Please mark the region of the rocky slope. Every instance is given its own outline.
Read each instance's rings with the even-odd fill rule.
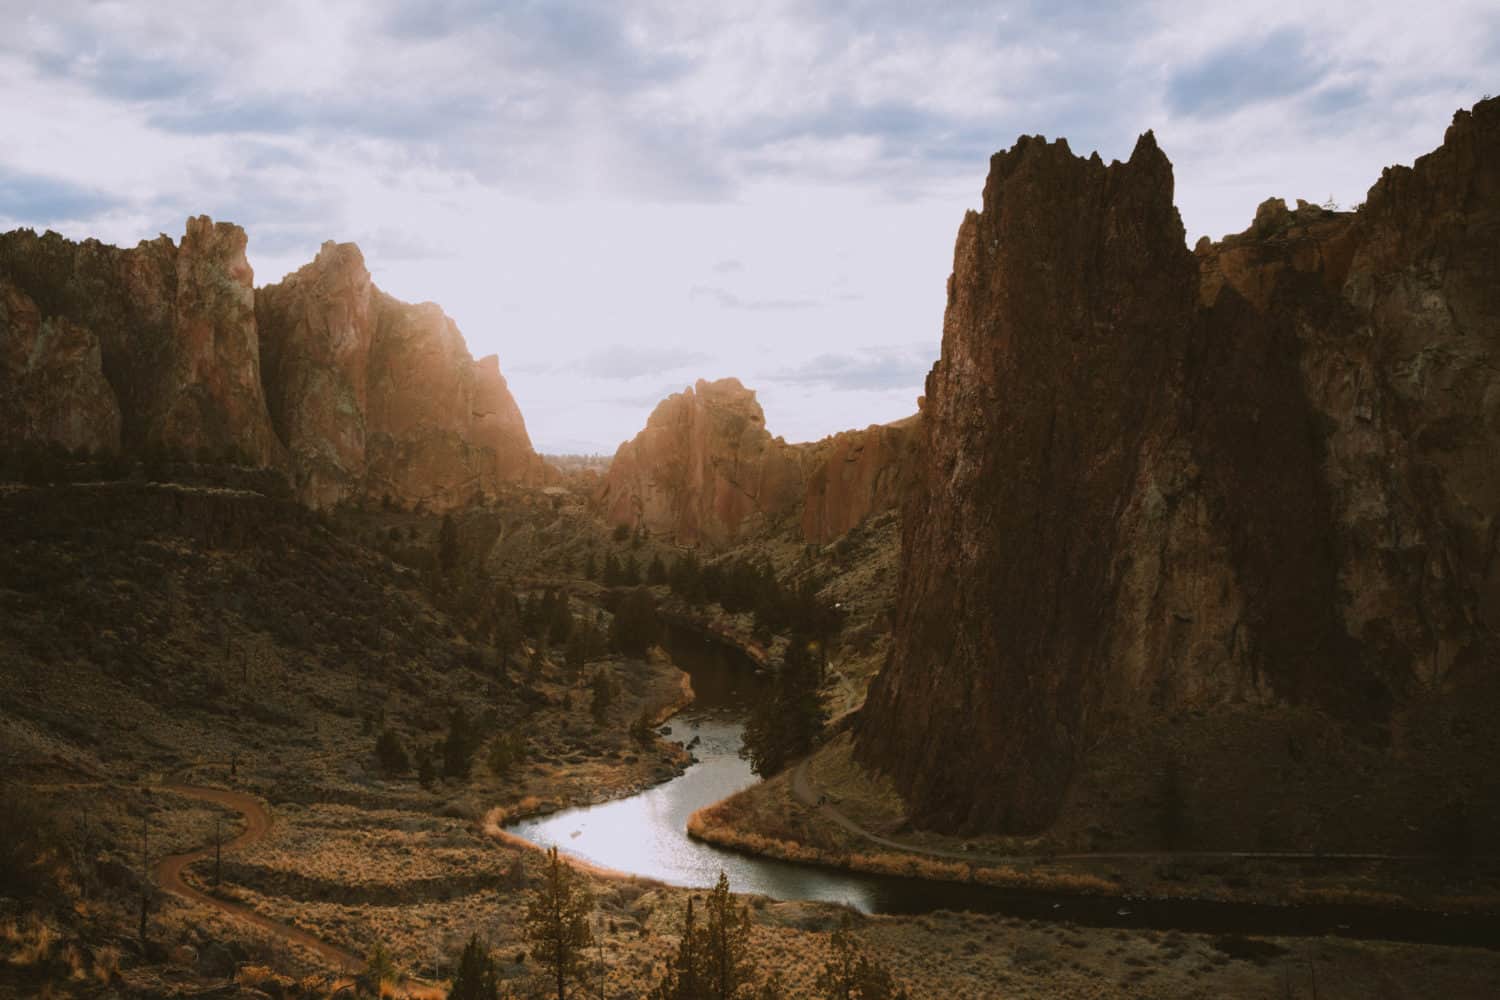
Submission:
[[[1304,751],[1280,726],[1291,712],[1313,713],[1326,731],[1375,751],[1370,774],[1349,775],[1354,798],[1407,795],[1411,829],[1452,800],[1494,836],[1497,695],[1500,616],[1500,240],[1500,100],[1457,114],[1441,148],[1409,167],[1388,168],[1355,214],[1266,203],[1248,232],[1188,252],[1173,201],[1172,167],[1147,132],[1126,164],[1074,157],[1065,143],[1027,137],[992,159],[981,212],[968,214],[959,230],[940,359],[928,377],[915,486],[906,507],[893,655],[874,684],[858,731],[861,757],[894,776],[918,821],[946,828],[1039,831],[1073,809],[1113,756],[1149,743],[1162,751],[1122,793],[1259,809],[1267,799],[1300,809],[1288,780]],[[1248,811],[1223,828],[1254,831]],[[1193,763],[1225,760],[1224,774]]]
[[[319,506],[360,494],[448,506],[505,483],[545,476],[495,358],[473,361],[456,326],[434,304],[407,305],[378,292],[355,246],[327,243],[315,261],[277,285],[255,291],[242,228],[200,217],[190,220],[180,246],[164,236],[128,249],[23,230],[0,235],[0,447],[56,443],[70,449],[207,458],[275,468],[290,474],[301,500]]]
[[[639,434],[619,447],[595,502],[610,523],[643,528],[685,544],[728,545],[783,519],[797,518],[803,538],[816,544],[832,541],[871,514],[894,506],[906,481],[907,455],[914,419],[842,433],[811,444],[790,444],[770,434],[754,392],[732,378],[709,382],[704,380],[660,402]]]
[[[493,492],[501,483],[542,479],[543,470],[494,355],[474,362],[455,323],[433,304],[407,305],[376,289],[357,246],[328,242],[313,262],[257,295],[257,315],[264,343],[267,396],[274,425],[293,457],[299,494],[319,505],[359,494],[425,501],[442,508],[466,501],[476,492]]]

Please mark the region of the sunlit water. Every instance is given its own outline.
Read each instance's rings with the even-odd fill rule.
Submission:
[[[625,799],[522,821],[511,828],[518,836],[617,871],[688,887],[710,887],[724,870],[733,890],[787,900],[815,900],[847,904],[865,912],[920,913],[941,909],[999,912],[1031,919],[1072,921],[1095,926],[1176,928],[1216,933],[1340,934],[1348,936],[1491,945],[1500,938],[1500,917],[1390,913],[1375,908],[1335,905],[1289,907],[1188,900],[1142,900],[1012,891],[977,885],[868,875],[735,853],[691,840],[685,832],[690,814],[758,781],[739,753],[746,710],[757,681],[751,662],[733,647],[705,640],[683,629],[672,629],[667,646],[675,661],[691,675],[697,701],[670,721],[671,737],[692,746],[698,761],[677,778]]]
[[[757,682],[752,666],[732,649],[674,629],[669,645],[675,661],[692,675],[696,701],[670,720],[671,738],[687,744],[697,759],[681,776],[628,798],[521,821],[510,829],[518,836],[618,871],[688,887],[709,887],[725,872],[734,891],[766,894],[779,899],[809,899],[849,904],[867,912],[883,908],[880,880],[726,851],[688,838],[685,827],[691,814],[759,781],[739,753],[748,698]]]

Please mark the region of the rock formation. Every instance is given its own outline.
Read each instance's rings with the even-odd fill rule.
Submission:
[[[1126,164],[1074,157],[1064,143],[1029,137],[992,158],[981,209],[960,226],[939,360],[928,376],[915,481],[905,511],[893,654],[873,685],[857,731],[860,757],[893,775],[920,824],[1031,833],[1051,825],[1099,761],[1139,741],[1191,730],[1201,742],[1177,744],[1189,760],[1210,755],[1234,711],[1307,710],[1369,747],[1392,778],[1369,778],[1373,799],[1409,787],[1415,802],[1450,791],[1493,806],[1497,746],[1479,727],[1445,729],[1455,751],[1425,774],[1412,720],[1433,706],[1495,714],[1500,621],[1500,225],[1500,100],[1457,114],[1442,147],[1409,168],[1388,168],[1355,214],[1267,202],[1247,232],[1189,253],[1172,199],[1172,168],[1147,132]],[[1196,775],[1230,810],[1252,783],[1242,774]],[[1268,735],[1239,759],[1246,769],[1285,752]]]
[[[540,481],[546,474],[528,439],[523,419],[493,356],[474,363],[456,326],[434,304],[406,305],[376,290],[356,246],[326,243],[315,261],[276,285],[255,291],[242,228],[201,217],[190,220],[180,246],[164,236],[128,249],[23,230],[0,235],[0,446],[48,444],[133,455],[173,455],[276,468],[292,477],[299,499],[317,507],[359,494],[448,507],[507,482]]]
[[[918,415],[894,423],[838,433],[821,441],[799,446],[805,475],[801,515],[802,537],[810,543],[825,544],[842,536],[872,514],[899,506],[915,465],[912,444],[916,440]]]
[[[644,526],[653,532],[671,535],[683,543],[723,544],[736,538],[752,515],[776,516],[791,511],[801,491],[800,467],[784,440],[772,437],[765,427],[764,414],[753,393],[734,378],[710,382],[699,379],[694,386],[666,398],[653,410],[644,429],[618,449],[597,500],[610,523]]]
[[[0,340],[0,386],[8,387],[0,397],[0,426],[20,440],[53,442],[69,449],[116,452],[120,449],[121,417],[118,400],[103,373],[101,347],[94,333],[62,316],[44,318],[34,302],[10,282],[0,278],[0,329],[6,332]]]
[[[38,351],[23,382],[5,386],[0,398],[15,399],[32,395],[24,386],[56,377],[67,379],[80,409],[71,419],[80,427],[88,415],[115,409],[119,418],[102,422],[96,434],[57,435],[61,427],[7,420],[0,432],[6,441],[37,440],[135,452],[153,450],[235,457],[264,466],[283,460],[262,396],[251,270],[245,258],[246,237],[240,228],[201,217],[190,219],[180,247],[164,237],[124,250],[89,240],[76,245],[52,232],[39,236],[27,229],[0,235],[0,281],[8,285],[16,310],[3,332],[8,355]],[[66,327],[78,351],[51,355],[64,366],[53,372],[36,367],[54,349],[43,342]],[[85,367],[96,348],[105,385],[81,375],[69,356],[80,351]]]
[[[643,430],[619,448],[595,500],[608,521],[673,537],[682,544],[727,545],[784,518],[799,518],[804,539],[817,543],[832,541],[871,513],[894,506],[904,482],[903,464],[912,421],[843,433],[812,444],[790,444],[766,430],[764,414],[752,391],[733,378],[710,382],[702,380],[657,405]]]
[[[267,396],[275,427],[292,454],[299,495],[319,505],[362,493],[449,507],[507,482],[540,481],[544,472],[494,356],[474,362],[456,325],[434,304],[407,305],[375,288],[357,246],[328,242],[312,263],[258,294],[257,312],[265,346]]]

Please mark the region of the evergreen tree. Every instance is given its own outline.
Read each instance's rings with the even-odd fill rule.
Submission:
[[[389,776],[397,776],[405,774],[410,770],[410,759],[399,735],[387,727],[377,739],[375,748],[377,759],[382,771]]]
[[[557,1000],[566,1000],[566,982],[582,973],[586,949],[594,942],[589,922],[593,901],[580,876],[560,859],[556,846],[547,851],[547,861],[539,884],[529,895],[523,926],[524,937],[531,946],[531,955],[544,966],[555,983]]]
[[[602,583],[606,586],[619,586],[623,581],[621,568],[618,560],[612,551],[606,554],[602,576]]]
[[[527,741],[525,735],[517,729],[512,732],[497,734],[492,741],[486,762],[492,774],[498,777],[508,777],[513,769],[525,761],[527,756]]]
[[[748,957],[751,926],[749,906],[737,906],[730,892],[727,876],[722,870],[717,883],[707,898],[705,909],[705,923],[702,956],[706,995],[714,1000],[733,1000],[750,982],[753,970]]]
[[[460,553],[457,527],[450,514],[445,514],[442,520],[439,535],[439,549],[438,556],[440,568],[445,576],[451,576],[458,566]]]
[[[640,568],[634,552],[627,555],[621,574],[620,583],[627,586],[638,586],[641,582]]]
[[[609,672],[602,667],[595,673],[591,682],[592,694],[590,709],[593,718],[596,724],[603,725],[607,717],[609,707],[613,704],[616,695],[615,684]]]
[[[424,750],[419,756],[418,769],[418,776],[419,784],[425,789],[431,789],[436,781],[436,771],[430,753]]]
[[[522,626],[516,608],[514,598],[507,593],[508,600],[497,608],[493,628],[493,638],[495,649],[499,656],[499,666],[502,671],[509,667],[512,657],[520,649],[522,638]]]
[[[668,573],[665,565],[659,553],[653,555],[646,573],[646,583],[653,585],[661,585],[668,583]]]
[[[907,1000],[909,995],[905,988],[897,984],[887,970],[864,954],[854,939],[852,918],[846,913],[830,941],[830,958],[816,979],[821,996],[827,1000]]]
[[[566,642],[574,629],[574,621],[570,609],[568,595],[549,591],[551,599],[547,611],[548,635],[550,643],[557,644]]]
[[[649,647],[659,641],[661,627],[657,614],[655,598],[648,589],[637,587],[625,596],[615,613],[610,632],[610,645],[614,650],[629,655],[644,656]]]
[[[467,778],[471,769],[473,756],[477,743],[477,734],[462,706],[455,708],[451,714],[449,732],[442,745],[443,775],[449,778]]]
[[[498,1000],[499,996],[495,966],[487,948],[480,941],[477,934],[472,934],[461,955],[447,1000]]]
[[[684,921],[683,931],[676,954],[669,963],[665,977],[652,993],[652,1000],[701,1000],[705,995],[700,984],[704,982],[700,949],[702,935],[695,922],[693,897],[689,896]]]
[[[586,579],[591,580],[595,580],[598,571],[597,560],[594,552],[591,548],[587,553],[584,565],[584,574]]]
[[[377,940],[367,957],[365,975],[377,995],[381,995],[383,983],[395,983],[398,974],[392,957],[382,942]]]
[[[741,755],[751,761],[752,769],[761,776],[769,776],[782,770],[790,761],[808,753],[821,735],[826,719],[818,689],[816,672],[811,662],[806,641],[794,636],[781,669],[777,671],[769,690],[753,706],[745,728]]]

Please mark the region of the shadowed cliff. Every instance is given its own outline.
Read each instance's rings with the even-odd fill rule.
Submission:
[[[1355,214],[1267,203],[1248,232],[1188,252],[1172,197],[1172,168],[1148,132],[1125,164],[1075,157],[1064,143],[1026,137],[992,159],[981,212],[967,215],[958,233],[940,359],[928,377],[914,487],[906,505],[893,653],[873,686],[859,728],[860,756],[894,776],[919,822],[949,828],[1039,831],[1098,785],[1111,757],[1150,743],[1163,759],[1219,760],[1234,719],[1257,718],[1266,746],[1243,745],[1273,766],[1283,708],[1313,713],[1345,738],[1370,749],[1399,808],[1438,809],[1446,797],[1495,798],[1485,774],[1500,758],[1482,720],[1495,713],[1496,634],[1500,626],[1500,465],[1500,101],[1457,114],[1442,147],[1410,168],[1389,168]],[[1196,797],[1250,804],[1278,790],[1235,773],[1190,775]],[[1476,717],[1449,731],[1446,755],[1430,759],[1415,738],[1435,712],[1463,709]]]

